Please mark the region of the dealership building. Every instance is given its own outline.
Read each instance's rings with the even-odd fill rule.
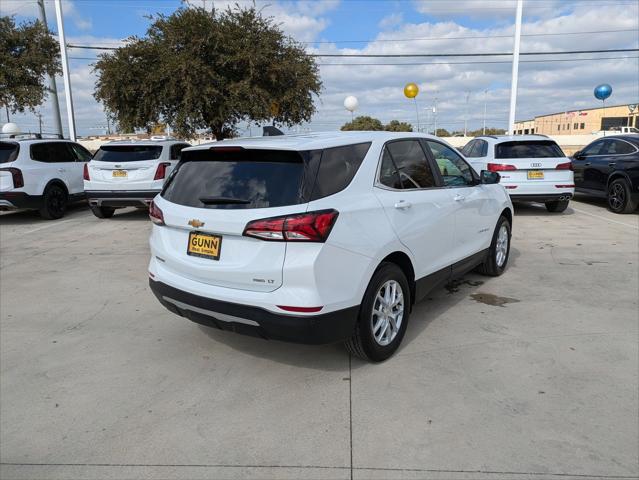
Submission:
[[[623,126],[627,126],[639,128],[639,104],[627,104],[561,112],[538,116],[533,119],[515,122],[515,134],[575,135],[588,134],[603,130],[613,130]]]

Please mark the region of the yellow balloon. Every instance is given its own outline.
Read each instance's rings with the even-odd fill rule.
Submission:
[[[418,95],[419,91],[419,90],[418,86],[414,83],[413,84],[412,82],[407,84],[404,88],[404,95],[408,98],[414,98]]]

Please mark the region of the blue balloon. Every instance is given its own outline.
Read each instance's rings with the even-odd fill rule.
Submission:
[[[595,87],[594,92],[594,96],[598,99],[603,101],[604,100],[611,96],[612,92],[612,87],[608,84],[602,84]]]

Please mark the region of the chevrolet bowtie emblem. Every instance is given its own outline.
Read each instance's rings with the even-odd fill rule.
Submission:
[[[204,226],[205,223],[197,219],[193,219],[188,222],[188,224],[191,226],[195,228],[198,228]]]

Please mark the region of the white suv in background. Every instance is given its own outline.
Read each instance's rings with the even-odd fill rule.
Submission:
[[[84,173],[84,188],[92,211],[99,219],[112,217],[116,208],[131,206],[146,207],[162,188],[166,179],[179,160],[181,150],[191,145],[183,141],[161,137],[152,137],[151,140],[129,141],[115,141],[104,144],[96,152],[93,159],[86,167]]]
[[[405,331],[413,304],[423,298],[432,288],[477,267],[487,275],[501,275],[507,264],[511,236],[512,204],[496,173],[477,174],[453,148],[436,137],[420,134],[383,132],[324,133],[231,140],[184,149],[180,163],[148,211],[154,224],[150,238],[151,256],[149,268],[150,286],[161,303],[172,312],[205,325],[268,338],[314,344],[344,341],[352,353],[377,362],[386,359],[398,348]]]
[[[471,140],[461,151],[477,172],[484,170],[499,172],[502,184],[508,191],[513,201],[528,201],[544,203],[549,212],[564,212],[574,194],[575,187],[571,161],[565,155],[555,141],[543,135],[494,136],[486,135]]]
[[[67,204],[84,198],[83,177],[83,168],[91,158],[91,154],[83,147],[77,143],[62,139],[44,139],[38,134],[36,137],[16,136],[16,138],[0,138],[0,210],[29,209],[39,210],[42,217],[48,219],[58,219],[64,215]]]

